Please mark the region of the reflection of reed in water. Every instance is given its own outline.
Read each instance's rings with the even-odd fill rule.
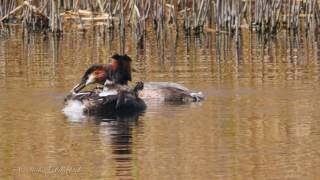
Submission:
[[[315,60],[319,57],[314,53],[319,51],[314,38],[312,37],[306,37],[283,33],[276,38],[269,38],[268,35],[263,35],[247,32],[242,32],[238,44],[231,43],[232,39],[226,35],[216,35],[216,67],[214,72],[221,80],[228,79],[241,78],[241,81],[246,82],[244,81],[251,82],[249,81],[257,82],[261,80],[266,82],[269,81],[273,81],[279,83],[285,80],[307,78],[316,78],[310,74],[318,74],[319,70],[316,67],[319,62]]]
[[[144,40],[145,46],[141,49],[136,49],[134,41],[131,37],[130,31],[127,31],[125,52],[133,58],[133,67],[137,70],[134,74],[134,80],[153,81],[171,81],[188,83],[196,80],[211,81],[221,81],[237,79],[258,81],[263,80],[284,80],[288,78],[316,77],[319,70],[317,66],[319,57],[319,43],[310,36],[296,36],[285,33],[280,34],[277,38],[270,38],[246,31],[241,32],[238,44],[232,43],[233,38],[226,34],[214,34],[210,33],[197,36],[188,36],[182,37],[173,31],[168,31],[167,35],[163,37],[163,43],[157,43],[156,37],[150,36]],[[27,40],[22,42],[19,29],[12,28],[12,35],[17,35],[17,39],[12,37],[1,42],[0,69],[1,85],[31,87],[58,87],[71,88],[72,84],[77,82],[87,67],[94,63],[109,63],[111,55],[120,51],[119,37],[117,33],[108,33],[103,35],[99,29],[85,33],[66,33],[63,38],[57,38],[49,37],[45,39],[37,35],[23,37]]]
[[[56,65],[59,58],[59,43],[55,38],[49,43],[44,42],[42,38],[35,36],[29,40],[29,42],[23,41],[25,42],[16,43],[16,41],[7,41],[3,46],[4,52],[2,53],[0,70],[2,70],[1,76],[4,76],[6,79],[5,83],[9,86],[14,85],[14,86],[41,87],[49,87],[54,86],[54,79],[56,71]]]

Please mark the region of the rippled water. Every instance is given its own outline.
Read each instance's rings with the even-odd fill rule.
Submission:
[[[126,52],[132,57],[136,71],[133,75],[134,80],[153,81],[168,81],[180,83],[190,88],[204,93],[207,99],[200,103],[180,105],[152,103],[143,115],[125,118],[115,117],[88,117],[75,120],[62,114],[64,96],[78,81],[83,71],[93,63],[108,63],[111,55],[119,51],[119,42],[116,35],[112,40],[111,34],[103,34],[98,31],[90,31],[83,33],[68,31],[59,39],[50,37],[46,39],[40,34],[32,35],[29,40],[23,36],[18,28],[12,28],[9,37],[0,38],[0,179],[166,179],[318,179],[320,175],[320,86],[319,82],[320,74],[320,38],[309,39],[303,35],[295,38],[282,31],[277,38],[265,42],[254,34],[244,31],[238,46],[225,35],[204,34],[199,37],[189,37],[168,33],[165,49],[158,46],[152,33],[148,34],[144,48],[137,49],[131,36],[127,32]]]

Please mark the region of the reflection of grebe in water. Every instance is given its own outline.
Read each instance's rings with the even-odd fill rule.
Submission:
[[[140,134],[143,134],[143,121],[138,119],[143,115],[142,113],[122,114],[114,114],[102,114],[83,117],[85,118],[78,122],[83,127],[89,128],[91,133],[94,133],[90,137],[94,137],[93,142],[86,142],[90,144],[94,144],[98,153],[102,153],[102,155],[97,167],[106,167],[103,169],[101,169],[101,173],[107,173],[107,176],[111,179],[132,179],[135,175],[135,171],[134,171],[137,154],[137,146],[133,145],[134,142],[140,141],[141,137]],[[69,118],[67,120],[73,123],[77,122]],[[92,153],[96,154],[97,152]]]
[[[101,144],[107,147],[110,147],[111,149],[113,164],[115,172],[115,176],[126,179],[132,179],[134,176],[134,172],[135,160],[134,158],[138,155],[133,155],[137,152],[137,147],[132,145],[133,142],[139,141],[139,134],[143,133],[142,129],[143,122],[139,121],[140,114],[136,113],[129,116],[121,116],[117,115],[94,117],[95,122],[99,125],[99,137]],[[111,162],[105,162],[109,164]]]

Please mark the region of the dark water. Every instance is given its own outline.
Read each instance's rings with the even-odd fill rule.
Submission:
[[[125,118],[98,118],[90,117],[75,121],[62,114],[64,96],[78,81],[83,71],[92,63],[108,63],[112,54],[119,51],[118,37],[92,31],[85,33],[69,31],[60,39],[49,37],[45,39],[39,34],[32,35],[30,39],[23,37],[18,29],[13,28],[9,36],[0,38],[0,179],[166,179],[318,179],[320,175],[320,57],[320,44],[318,36],[312,39],[304,36],[293,37],[282,31],[277,38],[264,42],[254,34],[244,31],[238,46],[225,35],[204,34],[199,37],[188,37],[169,33],[163,50],[156,42],[152,33],[148,34],[144,48],[137,48],[131,35],[127,32],[126,52],[132,57],[136,71],[133,75],[134,80],[153,81],[168,81],[180,83],[190,88],[204,93],[207,99],[200,103],[178,105],[155,103],[150,105],[144,115]]]

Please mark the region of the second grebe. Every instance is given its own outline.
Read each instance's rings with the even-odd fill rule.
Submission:
[[[78,92],[79,93],[71,92],[66,96],[65,101],[65,106],[72,105],[76,100],[83,108],[84,106],[83,112],[86,114],[115,114],[119,113],[124,114],[128,114],[140,112],[146,109],[146,104],[142,99],[138,97],[138,91],[143,89],[143,82],[137,82],[135,87],[131,88],[128,86],[120,86],[113,90],[106,90],[102,88],[96,88],[90,91]]]
[[[130,80],[131,82],[131,58],[126,55],[120,55],[116,54],[112,56],[112,60],[111,64],[104,65],[102,64],[96,64],[87,69],[82,78],[80,83],[73,89],[74,92],[78,92],[89,84],[96,83],[103,85],[118,84],[123,85],[127,85]],[[144,86],[143,90],[139,91],[139,98],[146,101],[153,100],[168,102],[197,102],[203,100],[203,96],[201,92],[194,92],[181,85],[176,83],[164,82],[150,82],[148,83],[144,83]]]

